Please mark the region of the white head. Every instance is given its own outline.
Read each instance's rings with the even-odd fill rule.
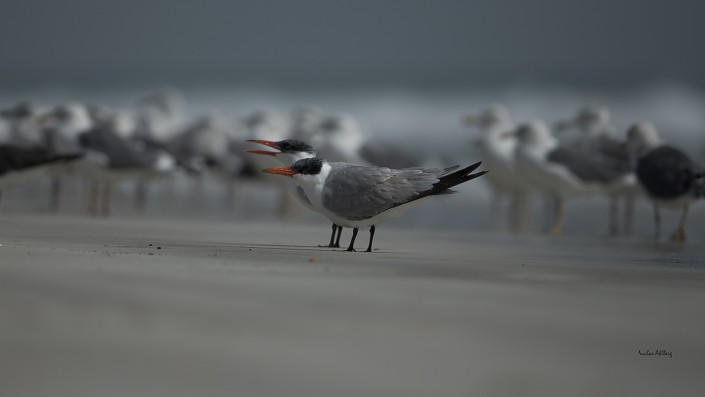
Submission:
[[[134,133],[136,128],[136,120],[132,114],[124,111],[115,111],[111,118],[112,127],[115,133],[123,138],[127,138],[131,137]]]
[[[244,127],[247,136],[252,139],[264,139],[277,140],[284,139],[288,134],[288,123],[281,115],[273,111],[265,110],[259,110],[239,120],[241,125]]]
[[[339,115],[337,116],[330,116],[321,120],[318,127],[321,141],[317,147],[326,146],[330,146],[334,148],[339,152],[347,154],[350,157],[355,157],[359,148],[365,144],[365,137],[362,131],[362,128],[357,120],[353,116],[347,115]],[[313,144],[316,145],[315,139]]]
[[[645,122],[637,122],[630,127],[627,132],[627,139],[625,145],[631,157],[634,159],[641,157],[653,149],[661,145],[662,143],[657,131],[651,123]]]
[[[466,116],[464,119],[464,124],[468,126],[476,126],[487,132],[497,129],[503,128],[508,129],[512,127],[513,123],[508,110],[503,105],[492,105],[479,113]]]
[[[291,133],[293,138],[299,139],[303,139],[308,141],[319,132],[319,125],[323,117],[323,112],[318,108],[310,106],[304,106],[294,110],[292,114],[292,118]]]
[[[566,120],[559,121],[555,126],[557,131],[561,131],[572,128],[576,128],[582,133],[588,136],[597,136],[611,134],[611,117],[608,109],[600,106],[583,106],[576,114],[573,118]]]
[[[8,122],[12,122],[14,123],[21,122],[25,122],[37,117],[42,113],[38,106],[31,102],[24,102],[20,102],[8,109],[0,110],[0,116]]]
[[[540,120],[533,120],[518,126],[515,132],[520,146],[550,146],[554,144],[555,140],[546,124]]]
[[[45,116],[43,122],[45,126],[50,128],[69,139],[77,139],[77,136],[93,127],[93,121],[87,108],[82,104],[74,102],[71,102],[56,106],[52,112]]]

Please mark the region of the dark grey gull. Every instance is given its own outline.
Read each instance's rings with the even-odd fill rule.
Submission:
[[[702,172],[682,150],[669,145],[663,144],[654,126],[645,122],[638,122],[628,129],[626,145],[639,182],[646,192],[653,204],[655,225],[655,238],[660,239],[660,208],[665,207],[678,209],[682,210],[680,221],[677,228],[671,237],[674,241],[685,241],[686,237],[685,224],[691,202],[702,197],[705,193],[705,185]]]

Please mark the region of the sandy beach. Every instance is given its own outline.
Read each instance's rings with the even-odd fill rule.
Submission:
[[[324,223],[240,223],[126,219],[92,219],[84,217],[4,214],[0,226],[0,387],[6,396],[226,396],[428,396],[701,395],[703,382],[699,373],[705,364],[705,320],[701,302],[705,301],[705,250],[700,245],[651,244],[642,239],[614,241],[577,238],[552,239],[475,233],[431,232],[379,227],[375,253],[347,252],[314,246],[328,239]],[[359,248],[366,246],[367,233],[360,233]]]

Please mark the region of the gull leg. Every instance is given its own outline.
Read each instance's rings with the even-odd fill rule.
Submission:
[[[355,251],[354,248],[354,243],[359,230],[358,228],[353,228],[353,234],[348,248],[347,249],[348,252],[352,252]]]
[[[102,202],[101,215],[106,216],[110,215],[110,205],[112,190],[112,183],[109,181],[105,181],[103,186],[102,197]]]
[[[533,214],[532,197],[528,191],[522,190],[518,190],[514,192],[512,199],[513,203],[512,204],[514,208],[513,222],[513,232],[518,233],[530,233],[531,231],[533,219],[532,218]]]
[[[340,248],[340,240],[342,232],[342,226],[337,226],[337,231],[338,229],[337,236],[334,247],[336,248]]]
[[[686,239],[685,223],[687,218],[689,208],[689,204],[686,204],[683,208],[680,221],[678,227],[675,232],[671,236],[672,241],[684,242]]]
[[[614,194],[609,196],[609,236],[616,236],[619,234],[618,217],[618,196]]]
[[[490,205],[491,221],[491,227],[493,231],[498,231],[501,227],[500,215],[501,199],[502,196],[496,192],[492,196]]]
[[[367,252],[372,252],[372,244],[375,232],[375,227],[373,224],[370,228],[370,238],[368,247],[366,251]]]
[[[624,198],[624,228],[623,226],[624,235],[629,236],[633,233],[633,215],[634,211],[635,197],[633,193],[627,193]]]
[[[147,196],[147,190],[146,181],[142,180],[137,180],[135,187],[135,198],[134,207],[137,212],[143,212],[145,208]]]
[[[660,238],[661,219],[660,214],[660,210],[658,205],[654,204],[654,212],[655,232],[655,239],[657,242]]]
[[[551,226],[553,221],[555,224],[555,210],[556,212],[555,200],[549,195],[545,195],[543,198],[542,220],[541,231],[550,231]],[[554,215],[552,220],[551,217],[552,215]]]
[[[553,226],[551,231],[551,235],[558,236],[562,235],[563,231],[564,206],[563,199],[557,196],[555,200],[554,213],[554,219]]]
[[[99,182],[96,180],[88,180],[89,188],[89,197],[88,210],[89,214],[94,216],[97,215],[98,210],[99,190]]]
[[[50,204],[49,202],[50,210],[53,212],[58,211],[59,207],[61,188],[61,183],[60,176],[55,174],[56,175],[52,175],[50,190]]]
[[[509,229],[512,233],[516,233],[518,229],[519,217],[518,211],[518,207],[517,192],[513,191],[509,197],[509,202],[508,221]]]

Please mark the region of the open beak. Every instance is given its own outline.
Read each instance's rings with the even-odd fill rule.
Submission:
[[[270,147],[277,150],[277,152],[261,150],[247,150],[246,152],[248,153],[264,155],[274,156],[281,153],[281,149],[275,142],[264,140],[248,140],[247,142],[257,143],[263,145]]]
[[[290,177],[294,177],[292,176],[298,173],[290,169],[290,167],[284,166],[279,166],[277,167],[273,167],[267,168],[261,171],[263,172],[271,174],[288,176]]]

